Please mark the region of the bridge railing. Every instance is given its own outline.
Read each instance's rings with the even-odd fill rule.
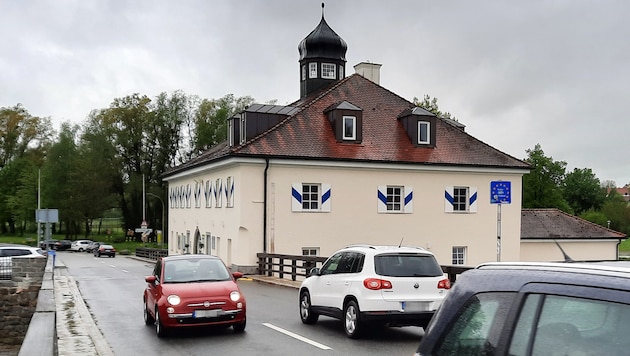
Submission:
[[[168,256],[168,250],[166,249],[148,248],[136,248],[136,256],[139,257],[151,259],[157,261],[159,258]]]
[[[262,275],[279,277],[280,278],[289,278],[294,281],[298,280],[298,277],[306,277],[311,268],[320,267],[327,257],[294,255],[275,254],[263,253],[258,253],[258,274]],[[457,276],[473,267],[460,266],[456,265],[442,265],[441,268],[448,276],[452,284],[456,281]]]

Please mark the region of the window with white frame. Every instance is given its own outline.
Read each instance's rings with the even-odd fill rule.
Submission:
[[[234,146],[234,120],[230,119],[229,121],[228,119],[228,145],[231,146],[229,147]]]
[[[343,116],[343,139],[346,140],[356,140],[356,117],[352,116]]]
[[[319,252],[320,248],[318,247],[302,247],[302,255],[305,256],[319,256]]]
[[[419,121],[418,124],[418,144],[429,144],[430,142],[430,123],[426,121]]]
[[[306,79],[306,65],[302,65],[301,70],[301,79],[304,80]]]
[[[330,184],[320,183],[293,183],[291,192],[292,198],[292,211],[297,212],[303,211],[304,212],[331,212],[331,188]]]
[[[468,213],[477,213],[477,188],[473,186],[449,186],[445,188],[445,212]]]
[[[339,68],[339,78],[342,79],[344,78],[344,69],[343,65],[340,65]]]
[[[317,78],[317,63],[309,63],[309,78]]]
[[[242,116],[240,119],[240,144],[244,143],[245,142],[247,137],[246,132],[246,120],[244,115],[242,115]]]
[[[377,203],[379,213],[413,213],[413,189],[411,186],[393,185],[382,185],[384,186],[379,186],[377,191],[378,205]]]
[[[336,79],[336,66],[335,64],[327,63],[322,63],[322,73],[321,77],[325,79]]]
[[[452,264],[455,265],[464,265],[466,262],[466,247],[462,246],[454,246],[452,249]]]

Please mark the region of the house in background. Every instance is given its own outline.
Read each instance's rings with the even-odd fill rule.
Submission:
[[[470,136],[459,122],[438,117],[379,85],[381,64],[360,63],[354,67],[356,73],[346,76],[346,42],[331,29],[322,15],[321,23],[298,45],[300,99],[287,106],[255,104],[228,120],[228,141],[163,174],[169,190],[169,254],[202,253],[217,255],[236,271],[254,272],[257,266],[256,254],[260,252],[300,255],[328,256],[341,247],[351,244],[399,244],[419,246],[434,252],[440,264],[475,265],[485,261],[518,260],[521,256],[521,205],[522,175],[529,172],[530,165]],[[501,231],[497,231],[497,206],[491,203],[491,181],[510,182],[511,204],[501,205]],[[500,251],[496,242],[499,232],[501,237]]]
[[[609,229],[572,215],[563,212],[557,209],[523,209],[522,213],[520,261],[565,261],[565,255],[574,261],[591,260],[618,260],[618,247],[622,240],[626,238],[625,234]]]
[[[616,188],[617,193],[618,193],[623,197],[626,202],[630,203],[630,185],[626,184],[623,188]]]

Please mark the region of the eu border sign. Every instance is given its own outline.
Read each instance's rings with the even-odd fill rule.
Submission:
[[[492,181],[490,187],[490,204],[511,204],[511,181]]]

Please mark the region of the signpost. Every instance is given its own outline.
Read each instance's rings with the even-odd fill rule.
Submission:
[[[501,204],[511,204],[511,181],[492,181],[490,185],[490,204],[497,204],[497,261],[501,261]]]
[[[148,238],[148,236],[152,231],[152,229],[148,228],[148,224],[147,224],[146,220],[143,220],[140,228],[136,228],[135,231],[137,233],[141,233],[141,238],[144,243],[146,243]]]

